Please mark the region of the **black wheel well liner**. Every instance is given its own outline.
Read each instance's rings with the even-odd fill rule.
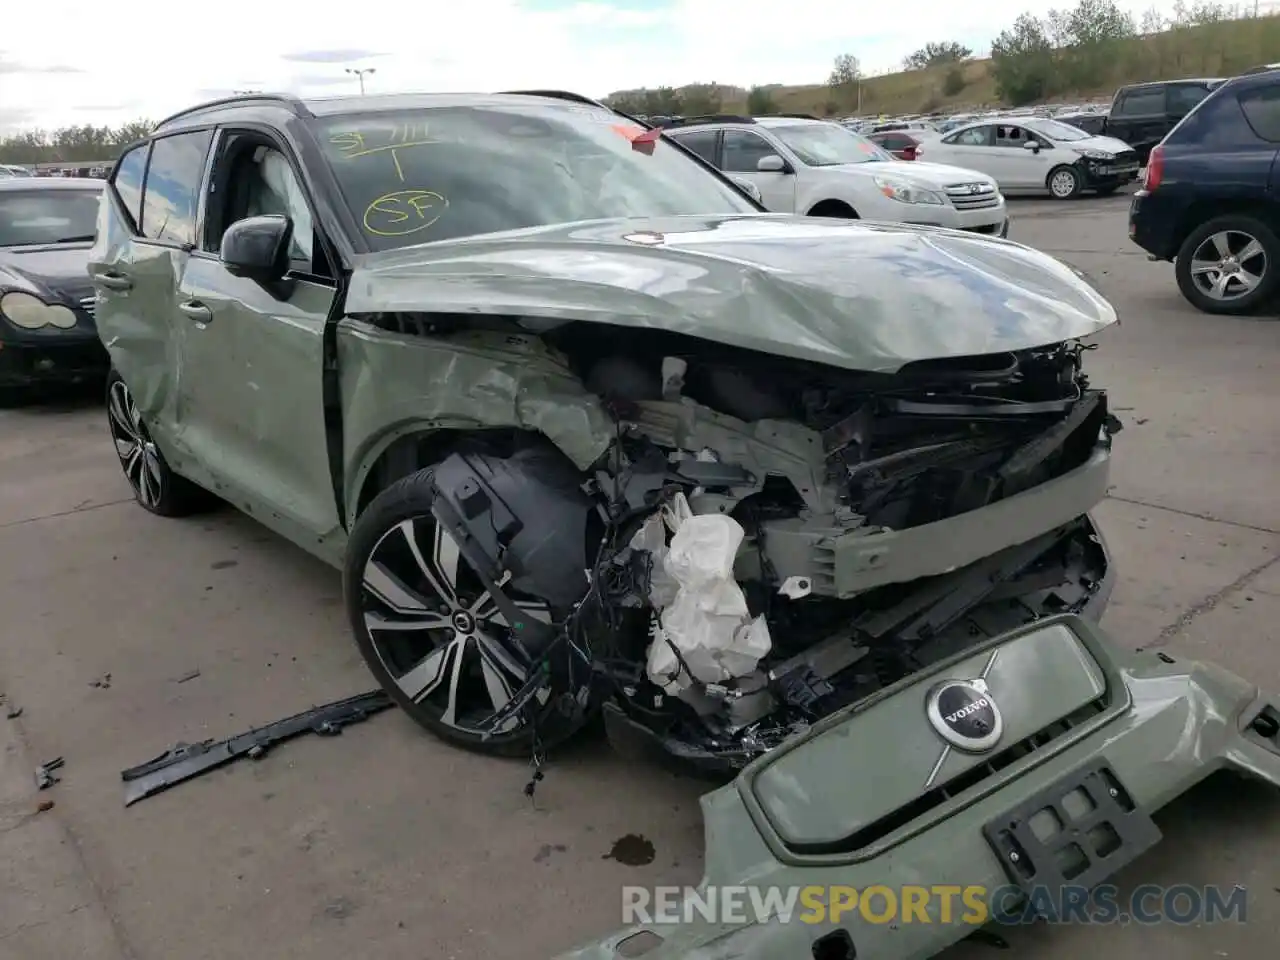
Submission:
[[[397,481],[442,460],[450,453],[464,447],[482,448],[500,451],[509,451],[532,442],[553,445],[545,435],[534,431],[511,427],[490,428],[425,428],[396,438],[379,455],[362,479],[352,522],[361,515],[376,496]]]
[[[856,209],[851,205],[845,201],[833,198],[829,198],[820,201],[812,205],[807,212],[807,216],[821,215],[818,211],[826,209],[839,209],[846,210],[851,214],[853,218],[859,218]]]
[[[1171,257],[1175,257],[1188,237],[1197,229],[1212,220],[1227,216],[1247,216],[1262,222],[1274,232],[1280,233],[1280,204],[1272,199],[1260,197],[1236,198],[1205,197],[1194,200],[1179,217],[1170,242]]]

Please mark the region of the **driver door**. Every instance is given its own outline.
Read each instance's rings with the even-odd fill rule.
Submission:
[[[218,135],[202,200],[203,220],[197,243],[179,283],[177,302],[182,370],[179,391],[179,420],[186,444],[205,467],[211,487],[269,527],[314,552],[326,537],[339,533],[340,522],[330,474],[322,392],[323,327],[336,294],[335,273],[316,240],[313,211],[287,151],[260,132],[222,129]],[[241,218],[262,214],[286,214],[294,225],[290,269],[284,284],[269,288],[253,280],[232,276],[222,265],[218,253],[224,229]]]
[[[764,206],[771,212],[790,213],[795,211],[796,176],[793,171],[763,172],[758,169],[759,160],[767,156],[780,156],[778,150],[759,134],[742,130],[725,129],[722,136],[722,172],[754,183],[760,191]]]

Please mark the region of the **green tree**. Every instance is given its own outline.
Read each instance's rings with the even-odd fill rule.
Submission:
[[[712,115],[722,112],[722,92],[720,86],[714,82],[707,84],[692,84],[681,89],[682,112],[689,116]]]
[[[776,109],[771,90],[767,87],[753,86],[748,93],[746,104],[748,114],[754,116],[772,114]]]
[[[1016,106],[1031,103],[1045,98],[1054,92],[1055,51],[1045,24],[1034,16],[1024,13],[1017,18],[1012,26],[997,37],[992,46],[992,70],[998,93],[1002,100]]]
[[[850,54],[841,54],[835,58],[828,82],[834,102],[850,107],[858,106],[861,81],[860,63],[857,58]]]
[[[968,84],[962,65],[954,64],[946,72],[943,84],[943,94],[948,97],[954,97],[963,91]]]
[[[136,120],[116,128],[90,125],[74,125],[50,131],[30,130],[16,133],[0,138],[0,162],[31,164],[54,162],[96,162],[114,160],[123,147],[144,137],[154,129],[154,123],[148,120]]]
[[[947,42],[937,43],[931,42],[913,53],[904,60],[904,66],[907,71],[916,70],[946,64],[951,64],[961,62],[971,57],[973,53],[971,49],[957,42]]]

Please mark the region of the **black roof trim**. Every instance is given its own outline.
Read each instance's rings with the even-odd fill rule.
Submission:
[[[562,100],[600,107],[606,110],[610,109],[607,105],[590,97],[570,91],[545,89],[538,89],[534,90],[516,90],[500,91],[500,95],[518,95],[542,97]]]
[[[810,120],[819,121],[823,119],[807,113],[778,113],[766,115],[772,117]]]
[[[297,116],[308,120],[313,116],[301,99],[295,96],[286,94],[245,94],[213,100],[190,107],[169,116],[159,122],[156,126],[157,130],[174,121],[207,110],[226,106],[251,105],[258,103],[266,103],[285,106],[293,111]]]
[[[756,122],[754,118],[746,116],[727,114],[711,114],[678,118],[662,125],[664,129],[701,124],[726,123],[735,123],[752,124]]]

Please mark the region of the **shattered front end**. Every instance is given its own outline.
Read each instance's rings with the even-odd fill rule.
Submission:
[[[1213,665],[1123,650],[1088,619],[1066,614],[1023,627],[935,664],[823,720],[749,764],[734,782],[703,796],[707,863],[699,893],[746,886],[785,903],[787,891],[949,889],[1001,894],[1004,902],[986,908],[1008,915],[1010,892],[1031,900],[1036,891],[1093,888],[1161,839],[1151,814],[1217,770],[1229,770],[1280,786],[1280,699]],[[563,956],[560,960],[712,960],[802,960],[806,958],[924,960],[971,933],[973,918],[934,899],[917,906],[916,922],[872,923],[858,910],[750,917],[741,923],[686,910],[676,923],[644,922]]]

